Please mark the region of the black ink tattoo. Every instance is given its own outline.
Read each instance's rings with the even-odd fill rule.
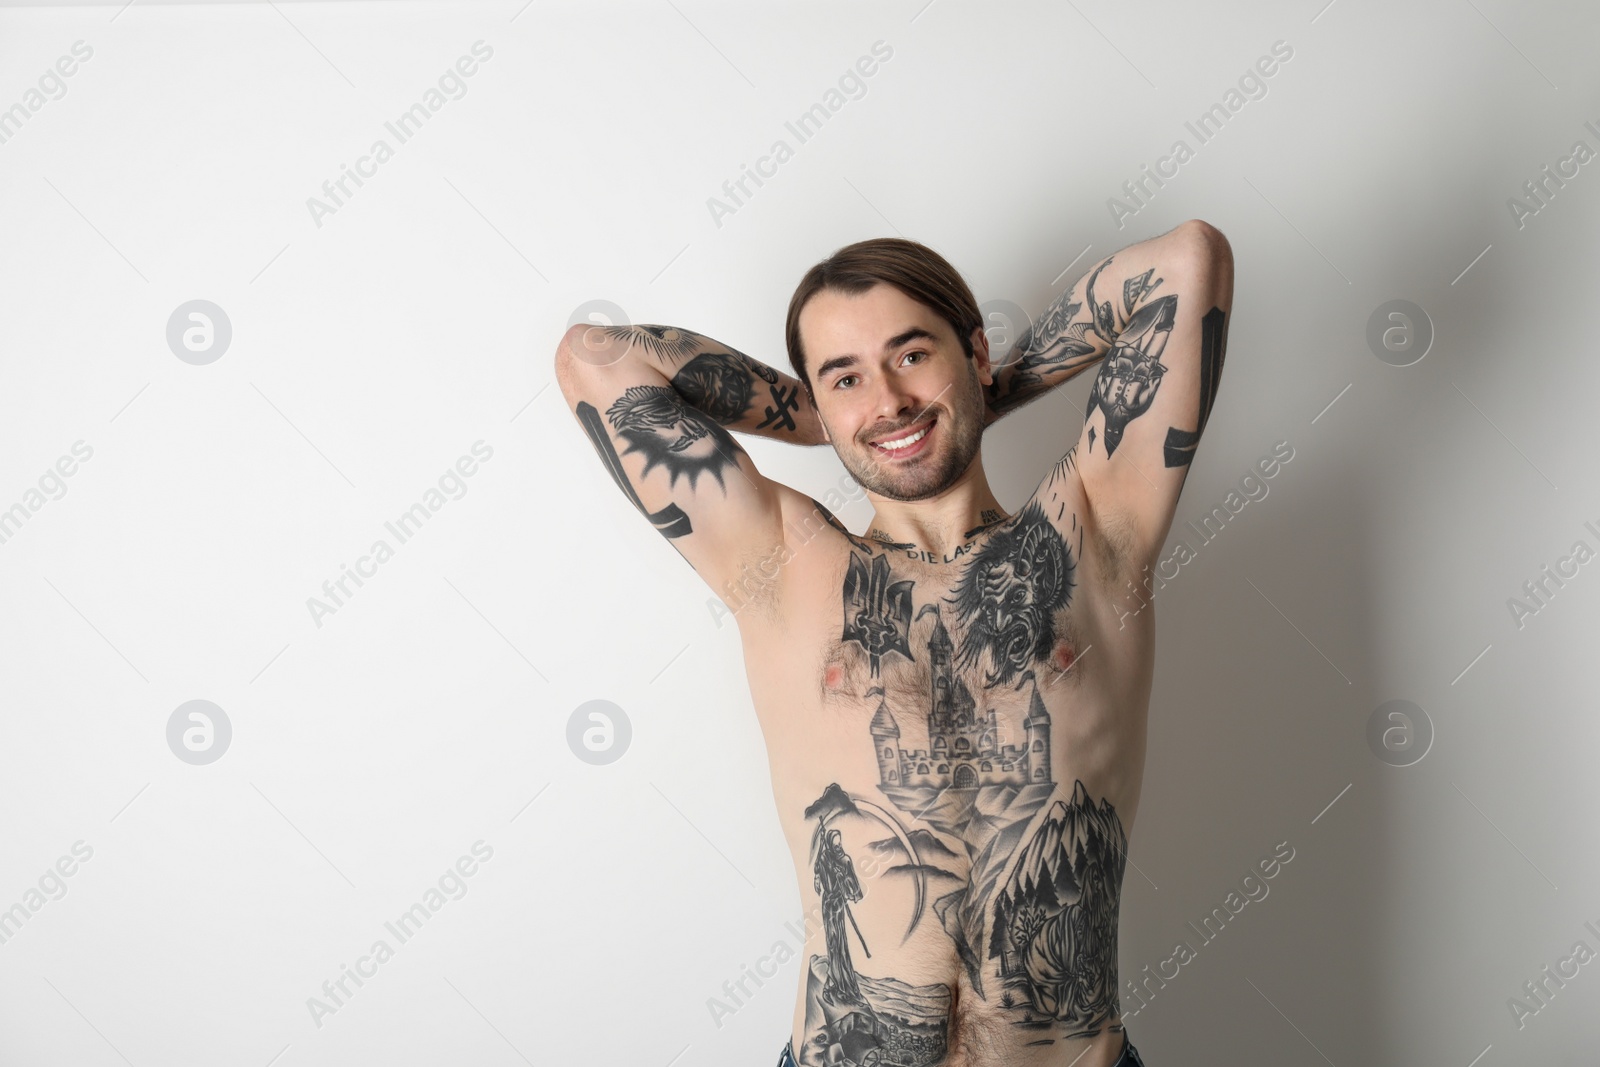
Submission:
[[[1074,289],[1070,287],[1053,301],[1023,333],[998,369],[994,380],[987,388],[987,404],[992,410],[1003,414],[1019,406],[1056,381],[1068,379],[1092,361],[1098,345],[1089,337],[1095,326],[1089,319],[1078,320],[1083,304],[1072,297]],[[1113,261],[1109,258],[1096,267],[1095,276]]]
[[[850,959],[849,947],[843,925],[849,901],[859,901],[863,894],[850,859],[840,843],[840,831],[830,830],[815,861],[815,889],[820,894],[829,964],[829,973],[823,996],[838,1002],[861,1002],[862,997]]]
[[[731,466],[737,470],[737,455],[744,451],[729,433],[704,414],[684,402],[674,389],[663,386],[630,386],[606,413],[612,425],[629,443],[628,452],[641,452],[645,458],[645,476],[658,464],[665,467],[670,475],[669,484],[675,485],[680,475],[686,476],[693,490],[701,473],[709,473],[726,489],[722,471]]]
[[[855,537],[834,514],[830,509],[814,498],[808,498],[816,510],[825,520],[828,524],[847,537]]]
[[[1120,890],[1126,861],[1126,837],[1114,809],[1103,797],[1096,807],[1081,781],[1076,781],[1070,802],[1056,801],[1030,840],[995,903],[987,958],[998,958],[1006,1008],[1025,1004],[1044,1019],[1065,1024],[1069,1037],[1099,1033],[1100,1025],[1120,1012],[1115,983]]]
[[[1009,684],[1033,662],[1047,658],[1055,641],[1054,614],[1069,605],[1075,567],[1071,552],[1036,500],[1032,500],[1012,521],[1013,525],[999,529],[980,547],[955,587],[954,605],[963,631],[958,667],[968,668],[986,659],[989,664],[983,681],[986,686]]]
[[[1095,307],[1096,330],[1114,341],[1093,384],[1085,411],[1085,420],[1098,406],[1105,416],[1103,440],[1107,459],[1113,455],[1129,422],[1149,409],[1167,367],[1158,362],[1176,319],[1177,295],[1169,295],[1147,303],[1129,316],[1124,327],[1116,332],[1109,301]],[[1142,295],[1159,285],[1149,283],[1147,272],[1131,289],[1125,284],[1125,294],[1136,291]],[[1089,283],[1089,298],[1093,301],[1093,278]]]
[[[784,384],[782,377],[773,369],[736,350],[722,346],[726,351],[699,351],[671,377],[672,385],[689,404],[709,415],[721,425],[754,430],[775,429],[795,432],[798,428],[794,414],[801,406],[800,386]],[[665,327],[634,327],[608,328],[640,343],[669,364],[702,347],[698,335],[690,335],[688,340],[679,342],[688,332]],[[749,426],[746,415],[762,390],[766,395],[760,421]],[[673,336],[663,340],[662,334],[670,329]]]
[[[909,857],[909,866],[920,867],[918,836],[929,841],[926,831],[908,833],[901,821],[881,806],[843,791],[836,782],[805,810],[806,819],[817,819],[810,851],[827,955],[810,957],[805,986],[805,1038],[796,1053],[800,1062],[811,1067],[827,1064],[842,1067],[932,1067],[945,1061],[952,1003],[950,988],[944,984],[913,985],[891,977],[875,978],[856,971],[849,937],[853,933],[866,959],[872,954],[848,905],[863,899],[865,892],[843,840],[840,824],[887,828],[891,838],[869,842],[874,851]],[[941,843],[925,846],[952,855]]]
[[[1048,663],[1059,669],[1056,614],[1071,601],[1073,550],[1034,500],[999,526],[966,564],[952,598],[914,606],[915,582],[897,577],[889,556],[852,557],[844,588],[845,634],[851,656],[872,658],[874,680],[863,696],[877,701],[869,727],[885,807],[831,784],[804,814],[816,821],[810,856],[827,948],[808,963],[802,1065],[934,1065],[946,1054],[951,1011],[947,985],[918,986],[868,973],[873,957],[848,908],[882,878],[905,880],[912,898],[904,945],[926,915],[934,915],[953,946],[974,994],[1004,1012],[1032,1046],[1120,1029],[1116,983],[1118,911],[1127,838],[1109,800],[1092,801],[1084,782],[1073,777],[1070,794],[1058,793],[1052,767],[1051,718],[1034,671]],[[860,875],[851,858],[867,850],[884,861]],[[1071,451],[1057,464],[1058,474],[1071,470]]]
[[[1051,471],[1050,478],[1050,484],[1054,484],[1076,468],[1076,450],[1077,446],[1075,442],[1066,452]]]
[[[1150,278],[1154,273],[1154,267],[1140,276],[1127,279],[1124,283],[1124,317],[1130,316],[1140,299],[1160,285],[1163,279],[1156,279],[1153,283]]]
[[[991,526],[1004,522],[1008,518],[1002,512],[992,509],[982,509],[980,516],[980,524],[964,533],[962,538],[969,539]]]
[[[693,531],[689,518],[677,504],[670,504],[656,512],[648,511],[625,473],[621,458],[615,450],[597,408],[580,400],[574,409],[586,434],[615,483],[640,512],[646,515],[661,534],[669,539],[683,536]]]
[[[800,386],[786,387],[774,381],[769,381],[769,392],[773,403],[765,408],[763,420],[757,425],[757,429],[763,429],[776,424],[789,431],[794,431],[798,428],[792,413],[799,408]]]
[[[893,581],[887,558],[879,555],[869,563],[852,550],[844,587],[845,620],[842,638],[859,644],[868,653],[871,677],[878,677],[882,658],[891,653],[897,653],[909,660],[912,656],[907,640],[911,620],[913,583],[910,579]]]
[[[862,1003],[862,996],[853,966],[845,922],[847,916],[861,942],[863,951],[869,959],[870,952],[848,907],[850,902],[862,900],[863,892],[851,860],[842,846],[840,829],[827,827],[828,816],[861,815],[860,811],[849,794],[834,783],[804,812],[807,818],[818,817],[818,825],[812,837],[811,858],[815,874],[814,887],[821,897],[823,923],[827,950],[828,972],[823,991],[824,998],[836,1003]]]
[[[1202,330],[1200,368],[1199,411],[1196,431],[1187,431],[1174,427],[1169,427],[1164,449],[1164,465],[1169,468],[1189,465],[1206,424],[1217,393],[1224,361],[1225,313],[1218,307],[1213,307],[1201,320]]]
[[[700,338],[692,332],[669,326],[636,324],[632,325],[595,327],[607,336],[630,344],[637,344],[651,355],[660,357],[669,363],[675,363],[693,355],[701,348]]]
[[[885,532],[873,526],[868,532],[868,537],[887,548],[908,551],[916,551],[916,545],[909,543],[897,542]]]
[[[724,426],[736,424],[741,420],[750,406],[753,388],[748,367],[738,356],[719,352],[708,352],[695,356],[673,376],[672,385],[690,405],[710,416]]]

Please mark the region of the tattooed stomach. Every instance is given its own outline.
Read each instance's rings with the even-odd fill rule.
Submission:
[[[1050,782],[945,787],[905,786],[888,791],[890,804],[881,803],[872,789],[850,789],[829,782],[807,808],[808,942],[802,957],[795,1046],[798,1062],[814,1067],[857,1064],[912,1065],[1112,1064],[1120,1050],[1122,1029],[1117,992],[1117,917],[1126,841],[1114,811],[1105,800],[1094,802],[1079,779],[1065,796]]]
[[[808,925],[794,1023],[795,1057],[808,1067],[1024,1064],[1095,1067],[1113,1064],[1123,1045],[1117,974],[1118,909],[1128,841],[1113,798],[1131,815],[1143,744],[1142,716],[1121,705],[1149,700],[1138,666],[1086,612],[1073,616],[1048,586],[1048,558],[1017,564],[1010,570],[979,575],[978,598],[963,616],[959,587],[917,609],[912,594],[933,586],[909,569],[852,552],[845,582],[845,628],[816,629],[820,663],[806,656],[796,628],[786,629],[784,649],[747,641],[747,662],[768,742],[775,792],[800,879]],[[1078,643],[1090,635],[1110,647],[1080,662]],[[797,659],[811,661],[809,686],[787,672]],[[1115,676],[1118,663],[1135,664],[1132,680]],[[1031,581],[1026,596],[1011,596],[1024,576]]]

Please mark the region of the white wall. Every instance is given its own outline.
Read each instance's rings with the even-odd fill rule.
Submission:
[[[0,949],[0,1060],[8,1064],[745,1064],[773,1060],[789,1026],[796,962],[719,1025],[707,1001],[781,939],[800,912],[732,627],[714,625],[704,586],[607,481],[550,379],[554,343],[586,301],[611,300],[633,321],[679,323],[782,366],[782,312],[803,269],[851,240],[900,233],[942,250],[986,300],[1039,310],[1094,257],[1199,216],[1231,238],[1238,281],[1223,387],[1180,507],[1173,543],[1281,440],[1295,457],[1162,592],[1148,772],[1123,908],[1121,968],[1135,979],[1187,939],[1199,952],[1127,1025],[1151,1065],[1569,1062],[1600,1041],[1600,962],[1519,1025],[1506,1001],[1600,928],[1593,648],[1600,608],[1600,563],[1589,563],[1520,627],[1506,601],[1580,540],[1599,550],[1593,325],[1600,163],[1590,163],[1520,226],[1507,201],[1580,140],[1600,151],[1599,13],[1583,3],[1271,4],[869,4],[548,3],[489,4],[97,5],[0,9],[0,109],[16,103],[79,40],[94,52],[0,149],[0,505],[30,512],[0,548],[5,741],[0,746],[0,905],[28,915]],[[985,454],[1001,501],[1018,503],[1078,430],[1087,378],[997,426]],[[1425,308],[1435,335],[1425,359],[1396,368],[1368,348],[1368,318],[1396,298]],[[1398,698],[1422,707],[1435,735],[1420,763],[1388,766],[1366,740],[1373,711]],[[595,698],[625,708],[633,738],[621,760],[592,767],[568,748],[568,717]],[[168,348],[167,319],[194,298],[223,308],[233,335],[220,359],[192,366]],[[223,708],[233,733],[222,759],[192,766],[168,748],[168,720],[195,698]],[[1294,53],[1207,145],[1185,129],[1280,40]],[[494,52],[407,144],[384,129],[479,40]],[[808,144],[785,130],[879,40],[894,53]],[[1295,857],[1212,944],[1189,932],[1280,841]],[[384,530],[480,440],[493,454],[406,544]],[[816,495],[843,475],[832,453],[746,441],[764,470]],[[406,944],[385,929],[479,841],[493,854]],[[1183,137],[1197,152],[1120,228],[1106,202]],[[783,137],[795,156],[733,213],[716,221],[706,201]],[[382,537],[396,552],[337,610],[314,621],[306,601]],[[397,150],[337,211],[315,220],[306,203],[382,136]],[[397,951],[318,1026],[306,1002],[382,938]],[[27,493],[80,440],[91,453],[50,501]],[[28,895],[77,841],[86,852],[58,899]]]

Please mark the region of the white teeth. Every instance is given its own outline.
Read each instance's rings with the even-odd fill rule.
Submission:
[[[903,438],[877,443],[878,447],[891,450],[898,450],[909,446],[920,440],[931,429],[931,425],[915,433]]]

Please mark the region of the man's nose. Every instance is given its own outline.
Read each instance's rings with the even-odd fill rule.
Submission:
[[[883,420],[894,421],[917,413],[917,402],[910,389],[891,374],[882,378],[877,398],[876,413]]]

